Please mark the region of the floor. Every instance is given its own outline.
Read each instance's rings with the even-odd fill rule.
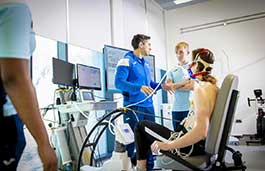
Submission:
[[[265,171],[265,145],[257,144],[249,144],[247,147],[246,142],[246,141],[250,140],[250,138],[249,136],[245,136],[242,138],[240,138],[240,145],[238,146],[232,146],[234,149],[240,151],[242,154],[243,161],[247,162],[245,164],[247,167],[247,171]],[[229,162],[232,162],[231,158],[231,154],[227,153],[226,156],[225,160]]]
[[[265,145],[253,144],[249,145],[251,146],[246,146],[246,142],[249,138],[250,137],[245,137],[240,139],[240,145],[238,146],[232,146],[234,149],[240,151],[243,155],[243,161],[247,162],[245,163],[247,167],[247,171],[265,171]],[[33,139],[29,134],[27,131],[25,131],[27,139],[27,145],[22,156],[22,158],[20,162],[17,170],[20,171],[41,171],[42,169],[42,165],[38,156],[37,150],[37,146]],[[231,154],[227,152],[225,160],[230,163],[231,162],[232,162]]]

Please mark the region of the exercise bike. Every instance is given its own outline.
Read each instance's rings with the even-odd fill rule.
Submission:
[[[255,91],[254,89],[255,99],[252,99],[248,98],[248,105],[250,108],[251,104],[250,102],[253,101],[255,102],[255,104],[257,112],[256,126],[257,132],[255,135],[250,137],[251,140],[250,141],[246,141],[247,146],[248,145],[252,143],[265,144],[265,113],[264,109],[265,99],[263,98],[262,97],[262,90],[260,89],[256,89]],[[253,140],[254,139],[256,140]]]

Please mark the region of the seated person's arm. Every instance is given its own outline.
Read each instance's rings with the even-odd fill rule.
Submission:
[[[169,144],[170,148],[170,149],[181,148],[189,146],[198,142],[201,140],[205,139],[207,135],[210,118],[213,106],[210,106],[210,102],[214,99],[208,94],[207,87],[205,90],[203,87],[199,87],[195,89],[194,94],[194,99],[195,119],[195,124],[193,128],[190,132],[187,133],[179,139],[174,141]]]

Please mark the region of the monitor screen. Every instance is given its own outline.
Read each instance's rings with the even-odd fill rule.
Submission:
[[[77,76],[78,84],[79,88],[92,89],[97,90],[101,90],[101,76],[100,69],[95,67],[88,66],[80,64],[77,64]]]
[[[124,58],[125,54],[129,52],[130,50],[112,46],[106,45],[105,44],[103,51],[105,61],[106,77],[106,87],[108,92],[119,92],[121,91],[117,89],[114,84],[116,68],[119,60],[123,58]],[[154,55],[150,55],[143,58],[149,63],[151,75],[153,81],[155,81],[155,57]]]
[[[53,58],[53,77],[52,82],[55,84],[63,85],[68,86],[73,86],[73,78],[74,68],[74,64],[72,64],[68,62],[55,58]]]

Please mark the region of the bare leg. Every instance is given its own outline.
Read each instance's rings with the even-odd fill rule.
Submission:
[[[146,167],[146,160],[137,160],[137,167],[145,169]]]
[[[146,171],[146,160],[137,160],[137,164],[136,171]]]

